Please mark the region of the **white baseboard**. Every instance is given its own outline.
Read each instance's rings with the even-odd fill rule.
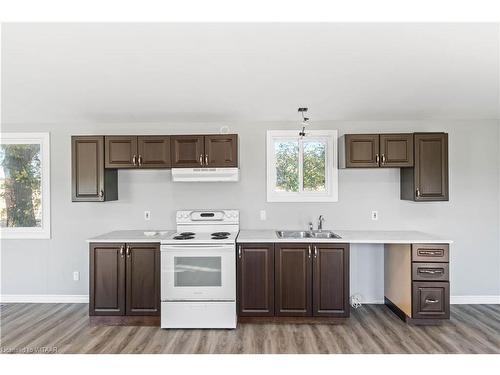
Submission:
[[[3,303],[89,303],[89,295],[45,295],[39,294],[29,295],[25,294],[21,295],[7,294],[0,295],[0,302]]]
[[[361,298],[361,303],[364,304],[384,304],[384,300],[383,299],[373,298],[363,298],[362,300]]]
[[[500,295],[457,295],[450,297],[450,303],[453,304],[500,304]]]

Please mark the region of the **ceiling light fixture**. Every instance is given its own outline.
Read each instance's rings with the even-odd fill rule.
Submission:
[[[309,118],[304,116],[306,115],[305,114],[308,110],[308,108],[306,107],[299,107],[298,110],[299,114],[300,112],[302,116],[302,123],[301,121],[302,129],[299,133],[300,138],[301,137],[303,137],[306,135],[305,131],[306,127],[308,124]]]

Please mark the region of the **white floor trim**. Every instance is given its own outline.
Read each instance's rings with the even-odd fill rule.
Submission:
[[[44,295],[40,294],[28,295],[24,295],[4,294],[0,296],[0,302],[3,303],[89,303],[89,295]]]
[[[450,303],[453,304],[500,304],[500,295],[464,295],[460,296],[460,295],[450,296]]]

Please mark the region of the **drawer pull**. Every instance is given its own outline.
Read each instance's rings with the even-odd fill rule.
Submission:
[[[440,250],[419,250],[419,255],[436,255],[440,256],[442,253],[442,251]]]
[[[423,269],[419,268],[418,271],[418,273],[431,274],[443,274],[444,272],[444,270],[442,269]]]
[[[438,303],[439,301],[438,299],[426,298],[425,301],[425,303],[430,304]]]

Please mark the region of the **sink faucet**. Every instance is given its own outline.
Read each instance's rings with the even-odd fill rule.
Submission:
[[[318,219],[318,231],[322,231],[323,223],[325,220],[323,216],[324,215],[320,215]]]

